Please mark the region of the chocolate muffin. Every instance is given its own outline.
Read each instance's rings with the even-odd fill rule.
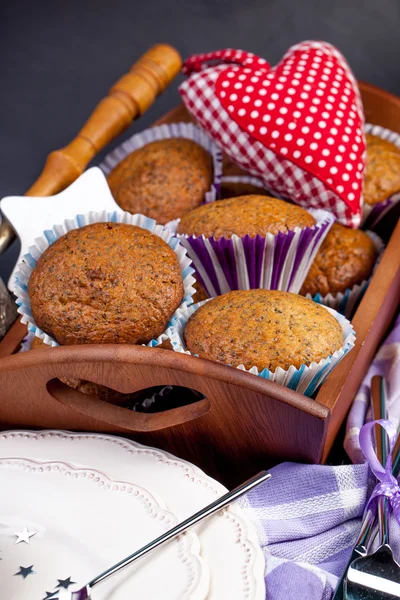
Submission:
[[[395,193],[400,191],[400,150],[393,144],[376,136],[367,133],[366,137],[367,145],[367,157],[364,184],[364,202],[369,205],[374,205],[378,203],[383,202]]]
[[[286,292],[257,289],[258,290],[235,291],[214,298],[199,308],[191,317],[186,325],[184,333],[187,350],[204,358],[231,365],[236,367],[242,364],[248,369],[255,366],[260,370],[266,368],[273,371],[278,367],[287,369],[292,365],[298,368],[303,364],[307,365],[328,357],[341,347],[343,340],[342,330],[338,322],[324,307],[299,295]]]
[[[206,192],[210,189],[213,179],[212,157],[203,147],[189,139],[181,138],[173,138],[152,142],[137,150],[128,156],[112,170],[108,177],[108,182],[114,198],[121,208],[133,214],[140,213],[152,218],[162,224],[177,218],[201,204],[204,200]]]
[[[61,345],[107,343],[122,343],[137,344],[146,343],[162,334],[171,316],[182,301],[184,291],[179,262],[175,252],[159,237],[142,228],[127,224],[115,223],[95,223],[90,225],[70,231],[52,244],[40,257],[30,277],[28,288],[33,316],[38,326]]]
[[[329,293],[336,294],[344,291],[369,278],[372,272],[377,256],[377,252],[374,244],[370,238],[364,231],[351,229],[339,224],[335,223],[326,236],[313,262],[301,289],[301,294],[309,294],[313,296],[318,293],[324,296]]]
[[[203,205],[188,213],[182,217],[178,227],[178,232],[184,234],[218,238],[222,237],[231,238],[234,233],[240,237],[247,235],[254,237],[258,235],[265,236],[268,232],[275,234],[281,232],[285,233],[296,228],[312,227],[316,222],[313,216],[303,208],[272,197],[259,195],[248,195],[228,199]]]

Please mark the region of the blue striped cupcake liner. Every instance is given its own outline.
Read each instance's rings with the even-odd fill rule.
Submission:
[[[178,238],[163,226],[157,224],[153,219],[139,214],[133,215],[122,210],[110,212],[105,211],[97,212],[90,212],[84,215],[77,215],[72,219],[65,220],[63,224],[54,225],[53,229],[44,231],[42,237],[36,239],[34,245],[29,248],[29,253],[24,256],[16,271],[15,278],[15,288],[16,302],[18,306],[18,313],[22,316],[21,322],[28,325],[28,330],[48,345],[54,347],[59,345],[56,340],[41,329],[36,323],[32,314],[31,305],[28,290],[28,284],[30,276],[40,257],[49,246],[69,231],[97,222],[114,222],[134,225],[147,230],[164,240],[176,254],[179,262],[184,288],[184,297],[178,311],[192,304],[195,291],[192,263],[185,249],[179,242]],[[150,347],[157,346],[169,337],[164,332],[162,335],[146,344]]]
[[[204,200],[205,203],[213,201],[218,197],[222,174],[222,152],[211,138],[199,127],[192,123],[179,122],[179,123],[166,124],[156,127],[152,127],[134,135],[126,140],[109,154],[104,159],[99,166],[106,176],[121,162],[130,154],[148,144],[155,141],[174,138],[183,138],[191,140],[195,142],[201,146],[211,155],[213,163],[213,181],[210,189],[206,194]]]
[[[369,205],[364,203],[363,208],[361,227],[366,230],[373,230],[376,226],[387,213],[391,211],[394,206],[400,201],[400,191],[383,201],[374,205]],[[400,135],[396,132],[390,130],[377,125],[367,123],[364,127],[365,132],[392,143],[400,150]]]
[[[319,293],[313,296],[309,293],[304,296],[320,304],[331,308],[337,311],[349,319],[351,319],[368,287],[374,273],[381,259],[384,249],[384,245],[380,237],[372,231],[366,231],[367,235],[370,237],[374,244],[378,254],[371,277],[367,280],[362,281],[360,284],[357,284],[341,293],[334,294],[328,293],[327,295],[323,296]]]
[[[250,370],[241,365],[236,368],[279,384],[296,391],[310,398],[339,362],[354,346],[356,337],[355,332],[350,322],[342,315],[336,311],[325,306],[326,310],[335,317],[341,327],[343,334],[343,343],[341,348],[325,359],[321,359],[318,363],[314,362],[309,365],[302,364],[300,368],[293,366],[286,370],[279,367],[273,372],[268,369],[259,370],[255,365]],[[166,332],[174,351],[191,355],[191,351],[187,350],[184,338],[184,331],[186,324],[193,313],[211,299],[206,300],[177,310]]]

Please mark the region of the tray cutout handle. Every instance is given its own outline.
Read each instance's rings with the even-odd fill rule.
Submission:
[[[47,391],[55,400],[66,406],[95,420],[133,432],[139,433],[152,432],[184,424],[204,416],[210,411],[211,407],[209,400],[205,398],[184,406],[157,413],[142,413],[105,402],[96,397],[84,394],[66,385],[58,379],[52,379],[47,384]]]

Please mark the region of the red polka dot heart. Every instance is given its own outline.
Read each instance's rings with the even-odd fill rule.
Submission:
[[[244,51],[226,50],[191,57],[185,62],[184,71],[189,76],[180,89],[187,108],[233,160],[247,171],[262,178],[271,191],[307,207],[330,209],[346,225],[356,227],[360,223],[363,174],[365,165],[365,141],[363,131],[363,112],[357,84],[347,62],[335,47],[322,42],[304,42],[291,48],[276,67],[271,68],[266,61]]]

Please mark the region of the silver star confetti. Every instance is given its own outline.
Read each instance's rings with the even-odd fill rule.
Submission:
[[[36,535],[36,532],[29,532],[26,526],[25,526],[22,532],[14,532],[18,539],[15,542],[15,544],[20,544],[18,543],[24,542],[28,544],[30,544],[30,538],[35,535]]]
[[[66,578],[68,579],[62,580],[58,579],[58,586],[57,584],[56,588],[61,588],[68,589],[70,585],[72,585],[76,583],[77,582],[71,581],[71,577]]]
[[[23,577],[25,579],[31,574],[35,574],[35,571],[33,571],[33,565],[32,565],[28,567],[24,567],[20,566],[19,568],[20,568],[19,572],[15,573],[14,576],[18,576],[19,575]]]

